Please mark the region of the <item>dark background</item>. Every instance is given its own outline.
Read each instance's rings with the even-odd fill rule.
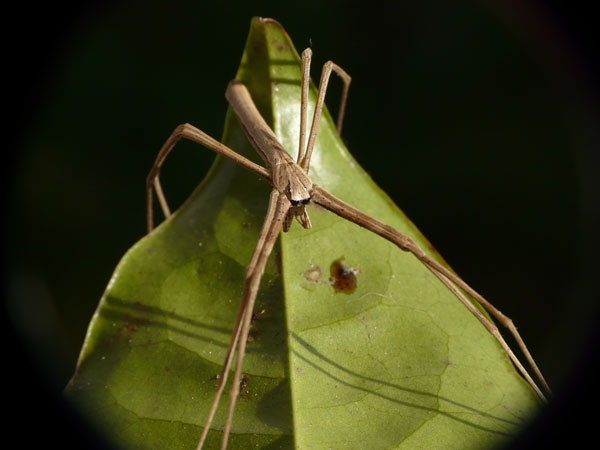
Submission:
[[[216,138],[221,136],[226,107],[224,89],[237,70],[252,16],[274,17],[285,27],[299,50],[313,46],[313,79],[326,59],[333,59],[353,77],[343,136],[352,154],[430,240],[451,265],[468,282],[514,320],[555,391],[557,399],[520,443],[525,449],[557,442],[557,437],[585,434],[592,413],[582,413],[595,398],[582,388],[595,374],[597,308],[595,303],[598,208],[599,128],[597,34],[591,9],[579,3],[498,1],[426,2],[252,2],[215,3],[202,1],[93,3],[77,8],[62,6],[27,7],[6,16],[4,65],[7,123],[4,162],[3,257],[6,364],[3,372],[16,432],[23,426],[23,444],[76,443],[90,447],[84,425],[57,399],[71,375],[89,320],[120,256],[145,233],[144,179],[162,143],[178,123],[190,122]],[[166,164],[163,179],[171,203],[180,204],[204,175],[215,155],[192,145],[181,144]],[[336,83],[328,103],[335,105]]]

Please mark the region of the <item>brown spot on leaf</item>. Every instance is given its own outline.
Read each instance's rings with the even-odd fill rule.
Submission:
[[[132,335],[138,331],[139,327],[133,323],[128,322],[124,324],[111,336],[110,341],[112,344],[116,341],[120,340],[124,337],[131,340]]]
[[[318,266],[314,266],[304,272],[304,276],[306,280],[310,282],[315,284],[319,282],[322,276],[322,272],[320,267]]]
[[[251,325],[249,330],[247,339],[247,343],[253,342],[254,340],[258,338],[258,334],[259,334],[258,330],[256,326],[256,322],[258,322],[266,311],[267,310],[263,309],[259,311],[258,311],[252,315],[251,320]]]
[[[132,332],[133,333],[137,332],[138,330],[139,329],[137,325],[133,323],[126,323],[125,325],[124,323],[124,328]]]
[[[250,377],[246,375],[243,375],[240,381],[240,397],[244,400],[249,400],[249,395],[250,391],[247,388],[250,381]]]
[[[278,52],[285,52],[289,51],[289,46],[285,43],[281,41],[275,41],[275,46]]]
[[[243,375],[240,381],[240,389],[243,389],[248,386],[249,380],[250,382],[250,377],[246,375]]]
[[[344,258],[342,257],[332,262],[330,269],[330,281],[332,286],[336,292],[342,292],[347,294],[351,294],[356,290],[357,284],[357,278],[358,270],[352,267],[344,266],[341,262]]]

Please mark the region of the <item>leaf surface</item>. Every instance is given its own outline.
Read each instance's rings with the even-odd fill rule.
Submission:
[[[497,445],[517,432],[539,405],[533,392],[517,373],[493,337],[418,260],[380,238],[324,210],[308,206],[313,228],[306,231],[296,224],[279,241],[268,264],[257,299],[257,311],[244,364],[244,384],[233,422],[230,448],[312,448],[361,449],[413,448],[474,449]],[[197,442],[214,393],[242,293],[245,267],[251,256],[266,210],[270,186],[231,162],[218,158],[207,177],[176,213],[128,251],[116,269],[90,325],[75,374],[65,394],[123,448],[193,449]],[[248,88],[256,104],[287,150],[295,157],[299,133],[300,65],[298,55],[285,31],[275,21],[254,19],[237,76]],[[355,162],[337,135],[329,114],[324,112],[310,171],[313,181],[344,200],[411,236],[432,256],[443,262],[416,228]],[[227,113],[223,143],[260,164],[231,111]],[[220,407],[206,448],[217,448],[227,409]],[[337,289],[329,278],[356,277],[356,289]],[[377,149],[376,158],[384,155],[391,149]],[[312,105],[317,95],[313,85],[311,92]],[[221,404],[227,403],[227,388]]]

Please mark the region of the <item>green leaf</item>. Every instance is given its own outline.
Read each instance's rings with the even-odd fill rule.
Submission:
[[[230,448],[307,448],[364,449],[411,448],[476,449],[497,445],[514,436],[536,410],[539,400],[517,373],[496,341],[470,313],[417,259],[367,231],[313,206],[307,207],[314,227],[308,231],[295,224],[289,233],[283,234],[269,261],[257,299],[257,313],[244,364],[244,384],[233,422]],[[183,206],[172,217],[128,251],[116,269],[90,325],[75,374],[65,394],[87,417],[123,448],[195,449],[212,399],[241,297],[245,267],[251,256],[266,210],[270,185],[232,163],[218,158],[207,177]],[[237,78],[247,85],[259,109],[293,157],[298,149],[300,67],[298,55],[285,31],[275,21],[254,19]],[[417,229],[361,169],[342,144],[328,113],[324,114],[310,171],[313,181],[353,205],[407,234],[439,261],[444,262]],[[223,143],[258,162],[234,115],[228,110]],[[356,290],[338,290],[329,280],[337,265],[344,265],[357,282]],[[209,436],[207,448],[217,448],[225,418],[227,388]],[[374,149],[373,157],[385,158],[385,152],[398,151],[391,142],[388,149]],[[312,103],[317,95],[312,86]]]

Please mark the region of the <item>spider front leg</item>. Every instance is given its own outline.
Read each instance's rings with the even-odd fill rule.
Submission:
[[[299,146],[296,164],[308,173],[312,153],[316,139],[328,84],[332,71],[336,72],[342,79],[343,83],[342,95],[338,114],[337,127],[338,134],[341,134],[343,120],[351,77],[342,69],[331,61],[325,63],[322,71],[309,138],[308,145],[305,146],[306,140],[306,127],[308,103],[308,95],[310,80],[310,66],[312,58],[312,50],[308,48],[303,51],[301,58],[302,72],[301,83],[301,98]],[[304,204],[292,205],[287,217],[283,229],[284,233],[288,231],[294,218],[306,229],[310,229],[312,225]]]
[[[197,448],[201,449],[207,436],[210,427],[220,401],[221,396],[227,381],[231,363],[238,342],[241,329],[241,325],[248,310],[248,306],[249,298],[244,291],[233,330],[231,339],[223,366],[219,375],[216,392],[212,402],[206,422]],[[268,233],[276,211],[276,203],[273,190],[261,232],[258,239],[254,252],[246,268],[246,279],[254,273],[260,255],[263,250]]]
[[[306,48],[302,54],[301,106],[299,150],[298,152],[297,163],[308,173],[311,158],[319,126],[325,96],[332,71],[342,78],[343,83],[343,87],[338,114],[337,125],[338,134],[341,134],[342,127],[351,77],[340,67],[331,61],[327,61],[324,65],[322,70],[314,113],[309,136],[308,143],[305,149],[307,111],[309,83],[310,79],[309,73],[312,56],[312,52],[310,48]]]
[[[229,395],[229,402],[227,416],[224,428],[222,442],[222,449],[226,448],[232,422],[234,409],[239,392],[243,361],[255,300],[265,267],[274,245],[283,226],[291,205],[288,199],[273,188],[271,194],[268,209],[258,241],[251,259],[246,269],[244,291],[225,361],[219,379],[216,391],[202,435],[198,444],[197,450],[201,449],[205,441],[225,386],[234,352],[237,346],[237,354],[236,367]]]

